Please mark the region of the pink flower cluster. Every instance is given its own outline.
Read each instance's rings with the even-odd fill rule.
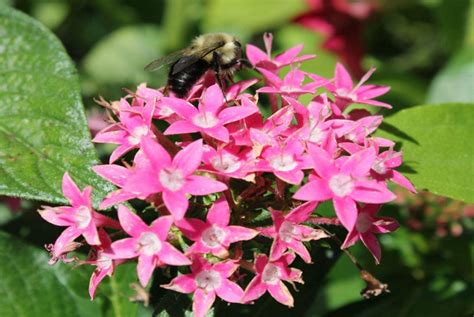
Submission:
[[[387,233],[398,228],[395,219],[377,216],[380,205],[395,200],[395,195],[386,187],[389,180],[414,192],[414,188],[407,179],[394,169],[402,164],[402,154],[393,150],[394,142],[371,135],[382,122],[382,116],[348,106],[358,104],[389,108],[388,104],[373,99],[389,91],[387,87],[365,84],[374,70],[370,71],[355,85],[343,65],[337,64],[334,78],[327,79],[299,69],[300,62],[315,57],[308,55],[299,56],[303,46],[297,46],[275,57],[271,57],[271,35],[265,35],[267,53],[251,45],[247,45],[247,57],[254,66],[258,76],[254,79],[237,82],[223,90],[206,78],[195,85],[186,99],[163,95],[162,91],[140,85],[137,90],[111,106],[116,122],[98,133],[94,142],[118,144],[107,164],[93,167],[96,173],[118,187],[100,203],[99,210],[117,206],[117,217],[110,211],[104,211],[109,217],[95,211],[91,203],[91,186],[80,191],[66,172],[63,179],[63,193],[72,206],[46,207],[39,212],[45,220],[59,226],[67,227],[50,249],[53,259],[72,260],[67,254],[83,244],[89,245],[92,251],[85,262],[97,267],[90,280],[89,292],[92,298],[99,283],[121,263],[137,260],[137,275],[142,286],[146,288],[155,269],[167,266],[181,266],[180,274],[162,287],[183,293],[193,293],[195,316],[204,316],[217,297],[231,303],[251,303],[268,291],[271,296],[284,305],[293,306],[293,297],[284,282],[303,282],[301,271],[291,266],[297,256],[309,264],[313,260],[304,243],[330,237],[329,231],[313,224],[320,218],[315,213],[319,202],[332,201],[337,218],[331,223],[343,225],[349,232],[341,248],[346,248],[361,240],[379,263],[382,254],[375,234]],[[148,224],[124,203],[135,199],[146,201],[154,209],[155,220]],[[269,117],[263,116],[261,99],[269,100],[272,112]],[[248,270],[253,276],[244,289],[241,270]],[[266,226],[253,220],[258,217],[266,219]],[[249,256],[249,251],[258,249],[257,253]],[[282,70],[290,68],[282,78]]]

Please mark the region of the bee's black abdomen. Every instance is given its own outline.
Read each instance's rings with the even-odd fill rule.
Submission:
[[[198,60],[198,61],[188,66],[180,72],[173,74],[173,65],[170,70],[168,80],[168,87],[176,96],[181,98],[185,97],[191,88],[204,74],[210,67],[209,63],[204,60]]]

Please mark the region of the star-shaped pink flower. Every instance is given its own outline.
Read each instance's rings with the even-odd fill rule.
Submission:
[[[330,158],[327,152],[312,144],[308,144],[308,150],[314,162],[314,169],[318,175],[311,178],[309,182],[300,188],[293,197],[296,199],[308,201],[324,201],[328,199],[332,199],[337,216],[343,225],[348,229],[352,228],[357,218],[357,214],[356,201],[367,203],[384,203],[395,199],[395,195],[389,191],[384,183],[380,183],[369,178],[369,172],[376,158],[375,150],[371,147],[347,157],[342,157],[335,161]]]
[[[186,218],[178,222],[177,225],[184,235],[196,243],[187,249],[186,254],[201,253],[199,254],[211,253],[216,256],[223,258],[227,258],[230,244],[240,241],[252,240],[258,233],[258,231],[240,226],[229,226],[231,212],[228,204],[224,197],[220,197],[209,210],[207,216],[207,222],[201,220],[192,218]]]
[[[107,143],[120,144],[112,153],[108,163],[112,163],[120,157],[131,150],[139,148],[142,138],[146,136],[151,137],[155,137],[151,129],[151,123],[155,107],[154,103],[146,103],[144,107],[131,107],[125,98],[120,99],[119,115],[120,123],[116,123],[104,129],[97,134],[93,140],[93,142],[100,143]]]
[[[161,286],[164,288],[187,294],[194,293],[193,298],[193,312],[195,317],[204,317],[214,302],[217,296],[226,301],[232,303],[239,303],[243,295],[243,290],[236,283],[228,280],[239,266],[232,261],[226,261],[212,264],[200,256],[194,256],[190,274],[186,274],[180,275],[172,280],[169,284]]]
[[[223,142],[229,142],[229,132],[223,125],[243,119],[259,111],[257,107],[240,106],[228,107],[223,108],[225,104],[224,95],[219,87],[216,83],[205,91],[197,108],[190,103],[178,98],[167,98],[167,105],[183,119],[175,122],[170,125],[164,133],[165,135],[169,135],[198,132],[202,133]]]
[[[303,94],[314,94],[317,88],[322,86],[327,83],[327,80],[314,80],[310,83],[304,84],[303,83],[305,79],[306,73],[298,69],[294,69],[289,71],[285,76],[283,80],[281,79],[275,74],[267,70],[262,68],[258,68],[258,70],[265,78],[267,85],[257,90],[258,93],[278,94],[284,96],[297,97]]]
[[[323,230],[315,229],[299,224],[306,221],[317,206],[317,202],[308,202],[299,206],[286,215],[283,214],[283,212],[275,210],[271,210],[271,214],[274,224],[272,227],[262,229],[261,231],[262,235],[268,236],[274,239],[270,252],[270,261],[275,261],[282,257],[282,256],[287,249],[291,249],[303,259],[307,263],[311,263],[311,257],[308,251],[302,242],[305,241],[318,240],[324,238],[329,237]]]
[[[195,141],[182,150],[172,159],[165,149],[153,139],[145,138],[142,142],[142,151],[135,157],[134,166],[129,172],[113,165],[95,166],[93,171],[123,188],[108,195],[101,205],[101,209],[132,198],[145,198],[153,194],[162,193],[164,203],[176,221],[183,218],[189,204],[187,194],[196,195],[206,195],[227,189],[226,185],[210,178],[193,174],[200,165],[202,156],[202,140]],[[112,177],[117,172],[128,179],[123,181],[123,177]]]
[[[152,222],[150,226],[146,225],[140,217],[130,211],[127,207],[120,205],[118,209],[118,215],[120,223],[125,232],[132,237],[119,240],[112,243],[111,247],[114,259],[130,259],[138,257],[137,271],[139,280],[142,286],[146,287],[150,279],[155,268],[162,263],[175,266],[191,265],[191,261],[185,256],[166,241],[169,230],[173,222],[172,216],[162,216]]]
[[[388,233],[396,230],[399,225],[395,219],[388,217],[377,217],[375,216],[381,206],[379,205],[368,204],[363,207],[358,206],[358,213],[356,221],[352,228],[348,229],[350,230],[341,248],[347,248],[355,244],[358,240],[362,240],[363,243],[372,254],[377,264],[379,264],[381,259],[381,249],[376,237],[375,234],[379,234]]]
[[[62,190],[64,195],[70,203],[71,207],[67,206],[53,207],[44,207],[39,212],[40,216],[47,221],[57,226],[67,227],[56,240],[52,250],[52,256],[54,260],[58,258],[68,251],[67,246],[78,237],[82,235],[89,245],[99,245],[100,243],[97,227],[102,227],[104,226],[116,229],[120,228],[118,222],[95,211],[92,206],[91,197],[92,187],[88,186],[81,192],[67,172],[63,175],[62,184]]]
[[[284,255],[279,259],[271,262],[265,254],[258,254],[255,259],[255,266],[256,276],[251,281],[245,291],[242,302],[246,303],[254,300],[262,296],[267,290],[273,298],[286,306],[293,307],[294,299],[283,281],[303,283],[301,276],[302,272],[297,269],[288,267],[293,261],[296,255],[288,253]]]

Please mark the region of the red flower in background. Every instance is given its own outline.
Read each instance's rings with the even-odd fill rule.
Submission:
[[[307,0],[310,10],[295,18],[294,21],[308,28],[325,36],[325,40],[322,44],[322,48],[337,54],[342,61],[346,64],[354,75],[360,77],[364,72],[361,66],[361,62],[365,52],[363,41],[363,32],[367,21],[375,11],[376,7],[374,4],[363,0],[359,1],[337,0]]]

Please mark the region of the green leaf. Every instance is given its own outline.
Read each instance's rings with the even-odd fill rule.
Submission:
[[[144,67],[153,60],[159,58],[163,53],[160,46],[162,38],[161,32],[156,26],[146,25],[131,26],[123,27],[108,35],[94,46],[85,58],[82,65],[86,76],[91,84],[95,85],[94,90],[104,84],[113,85],[121,85],[134,84],[142,82],[148,82],[157,83],[157,78],[165,79],[164,74],[159,72],[148,72],[144,71]],[[86,89],[90,89],[86,82]]]
[[[78,280],[72,281],[66,275],[77,274],[77,271],[73,272],[65,268],[65,265],[58,264],[54,267],[48,265],[48,259],[46,252],[37,249],[22,242],[17,238],[0,232],[0,316],[5,317],[23,316],[76,317],[102,316],[99,306],[89,300],[87,293],[88,276],[84,275]],[[81,284],[82,293],[75,293],[76,284]]]
[[[283,0],[265,1],[243,0],[209,0],[207,3],[203,25],[204,32],[227,32],[247,38],[253,33],[269,31],[277,26],[285,24],[298,14],[306,10],[306,5],[304,1],[300,0]]]
[[[54,35],[39,23],[22,13],[13,9],[5,8],[0,11],[0,171],[0,194],[56,203],[65,203],[61,190],[61,180],[64,172],[68,171],[79,186],[93,185],[98,196],[103,196],[114,188],[110,185],[94,174],[90,167],[97,163],[96,154],[90,139],[81,99],[77,75],[74,66],[61,44]]]
[[[454,56],[451,60],[438,74],[433,81],[429,90],[427,102],[432,103],[457,102],[465,102],[474,103],[474,93],[473,89],[474,73],[474,51],[471,49],[465,49]]]
[[[404,156],[404,168],[400,170],[410,179],[418,190],[427,190],[436,194],[474,203],[474,189],[472,181],[474,177],[474,144],[472,140],[474,133],[474,104],[453,104],[431,105],[419,106],[404,110],[386,118],[377,135],[399,142]]]

